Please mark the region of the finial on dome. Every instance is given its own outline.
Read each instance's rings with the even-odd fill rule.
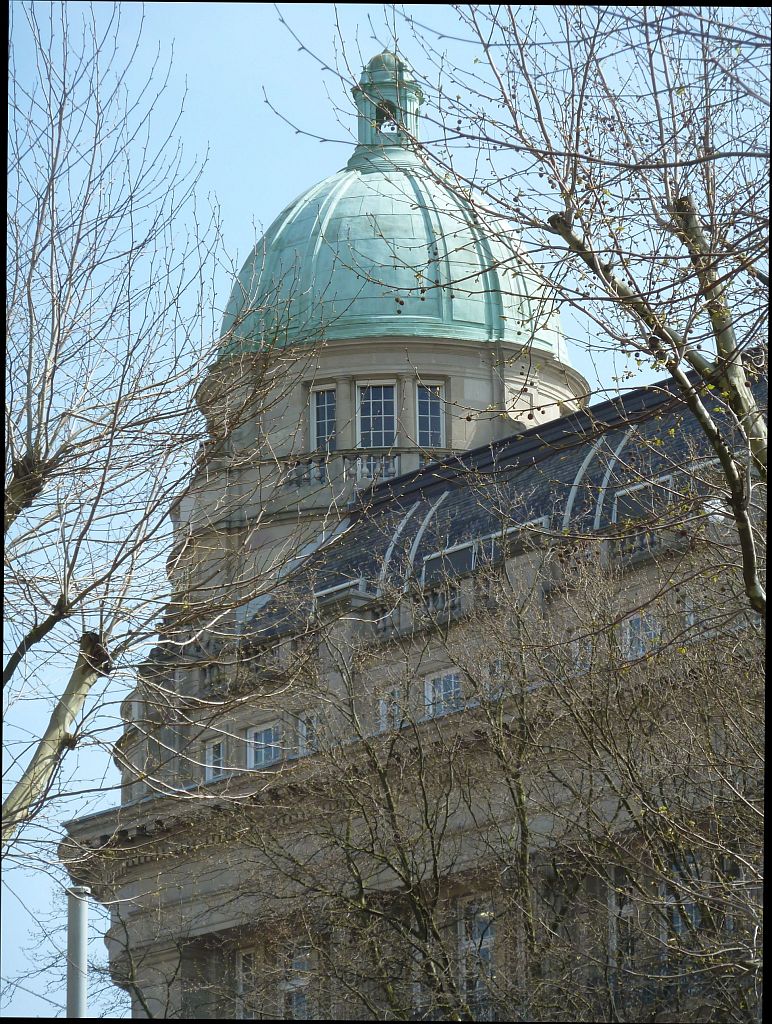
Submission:
[[[357,105],[358,113],[358,141],[360,146],[380,147],[389,146],[405,146],[418,137],[418,109],[423,99],[422,92],[405,62],[394,53],[385,50],[371,59],[363,70],[359,83],[352,91]]]

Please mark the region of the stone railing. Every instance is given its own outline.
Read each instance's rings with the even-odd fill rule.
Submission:
[[[354,449],[327,453],[310,453],[304,457],[296,457],[283,460],[283,471],[279,482],[282,488],[310,488],[329,485],[344,486],[349,480],[360,486],[367,486],[371,484],[394,479],[403,473],[416,470],[451,453],[444,451],[429,454],[415,449],[361,450]]]
[[[655,529],[647,528],[639,531],[628,533],[613,540],[611,546],[611,556],[623,562],[634,562],[643,561],[665,552],[672,551],[680,551],[688,547],[690,541],[687,532],[681,529],[676,530],[663,528]]]

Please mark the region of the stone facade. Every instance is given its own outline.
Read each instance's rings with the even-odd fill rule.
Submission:
[[[297,1019],[708,1020],[734,1005],[736,1020],[754,1020],[759,1008],[753,950],[759,862],[752,821],[759,795],[758,624],[747,614],[733,564],[733,540],[716,502],[722,488],[705,441],[668,382],[583,410],[586,384],[567,363],[555,317],[518,248],[445,192],[412,152],[421,92],[398,60],[385,53],[369,63],[355,96],[360,113],[359,145],[347,168],[284,210],[243,270],[226,314],[221,353],[198,397],[212,437],[172,513],[175,534],[169,569],[175,593],[157,646],[123,707],[126,729],[114,755],[125,780],[122,807],[71,823],[64,853],[74,877],[88,882],[113,915],[107,940],[114,979],[131,993],[135,1016]],[[520,264],[517,288],[506,285],[504,268]],[[519,326],[491,312],[515,307]],[[432,258],[437,276],[423,296]]]

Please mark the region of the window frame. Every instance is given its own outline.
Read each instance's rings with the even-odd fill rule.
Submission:
[[[544,515],[515,525],[435,550],[424,556],[420,576],[421,587],[426,586],[426,576],[428,564],[467,549],[471,549],[469,568],[459,575],[459,579],[480,569],[499,565],[506,560],[511,543],[510,538],[514,536],[533,529],[548,532],[550,528],[550,516]]]
[[[316,1015],[312,997],[312,979],[314,971],[314,960],[312,946],[304,944],[298,944],[293,950],[285,955],[283,977],[279,984],[280,1010],[284,1015],[282,1019],[289,1020],[311,1020],[316,1019]],[[295,1016],[296,1008],[290,1004],[299,993],[304,997],[306,1016]],[[306,961],[306,968],[300,968],[296,966],[302,960]]]
[[[635,901],[633,888],[626,871],[621,866],[615,866],[611,868],[607,883],[608,955],[610,976],[615,989],[620,983],[620,976],[634,969],[636,961],[638,938],[637,929],[638,909]]]
[[[493,1020],[493,1009],[491,1005],[491,985],[495,979],[495,929],[496,916],[493,901],[489,898],[474,896],[459,901],[457,916],[457,937],[459,984],[461,991],[474,1013],[474,1020]],[[478,919],[482,920],[484,916],[489,919],[482,929],[477,928]],[[484,963],[488,968],[487,979],[483,967]]]
[[[446,386],[444,381],[434,380],[420,380],[416,382],[415,397],[415,403],[416,443],[419,448],[429,451],[447,448],[446,429]],[[433,444],[428,440],[423,440],[421,436],[421,414],[420,410],[421,394],[421,389],[431,389],[436,387],[439,392],[437,396],[439,404],[439,424],[440,436],[439,443]],[[431,434],[431,412],[429,416]]]
[[[253,1007],[247,1004],[251,1001],[257,1002],[254,998],[257,986],[256,981],[258,974],[257,964],[261,952],[255,948],[245,948],[237,950],[236,979],[236,992],[240,1019],[254,1020],[259,1019],[257,1006]],[[248,958],[252,961],[250,969],[249,978],[245,969],[245,962]]]
[[[680,942],[685,937],[691,936],[703,928],[703,916],[696,893],[688,890],[700,884],[701,878],[700,862],[694,853],[688,852],[677,859],[673,859],[669,866],[669,879],[660,882],[660,897],[662,901],[667,934],[665,939],[675,936]]]
[[[568,644],[572,659],[574,676],[580,677],[588,675],[592,670],[596,649],[596,636],[583,634],[570,639]]]
[[[648,488],[654,494],[658,493],[667,495],[666,506],[672,503],[673,495],[674,473],[668,473],[650,480],[644,480],[626,487],[616,489],[612,500],[611,519],[612,524],[616,526],[621,525],[618,516],[618,497],[630,495]],[[639,519],[623,520],[626,529],[633,530],[637,528],[643,529],[652,527],[652,517],[648,516]],[[658,515],[653,510],[651,515]]]
[[[246,732],[247,747],[246,752],[247,770],[262,770],[278,763],[283,760],[283,749],[281,745],[283,740],[283,729],[282,722],[278,720],[259,727],[255,726],[249,727]],[[264,751],[275,751],[275,755],[258,763],[257,755]],[[255,736],[263,735],[269,732],[273,734],[270,742],[258,741]]]
[[[323,385],[312,387],[309,393],[309,433],[310,451],[329,454],[335,452],[337,447],[337,388],[335,384],[331,386]],[[322,446],[318,438],[317,396],[333,394],[333,427],[332,434],[327,436],[327,442]],[[332,441],[329,445],[330,436]]]
[[[356,380],[356,448],[365,451],[390,451],[398,446],[398,438],[399,434],[397,416],[398,397],[396,379],[371,380]],[[373,387],[388,387],[392,389],[393,400],[394,438],[390,443],[382,445],[362,445],[362,389]]]
[[[404,696],[402,688],[397,686],[390,689],[379,697],[377,706],[378,714],[378,732],[382,734],[394,731],[399,731],[403,726],[405,722]]]
[[[662,624],[658,616],[654,613],[645,609],[640,609],[625,617],[621,624],[622,654],[625,661],[636,661],[656,651],[662,638]],[[637,636],[638,646],[634,651],[632,645],[632,625],[635,620],[639,620],[643,628],[644,623],[649,623],[646,635],[642,627]]]
[[[318,711],[306,711],[297,716],[297,742],[298,756],[308,756],[318,753],[320,748],[320,739],[321,717]]]
[[[205,782],[212,782],[221,780],[225,775],[226,751],[226,746],[224,737],[217,739],[212,739],[205,742],[204,747],[204,776]],[[220,747],[219,763],[212,755],[215,748]]]
[[[453,668],[448,668],[424,677],[424,706],[425,718],[430,719],[439,718],[460,710],[465,706],[461,670]],[[444,683],[445,680],[455,680],[454,691],[457,696],[449,697],[443,688],[441,699],[437,701],[437,683]]]

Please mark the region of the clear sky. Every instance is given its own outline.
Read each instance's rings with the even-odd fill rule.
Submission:
[[[199,190],[202,201],[210,200],[219,205],[226,259],[218,271],[213,290],[222,309],[227,299],[232,277],[261,233],[290,201],[317,181],[341,168],[348,158],[355,129],[354,107],[348,91],[367,59],[395,41],[381,5],[286,4],[176,3],[124,4],[121,29],[129,43],[144,16],[143,42],[136,61],[137,79],[146,73],[157,50],[172,63],[168,90],[154,117],[154,131],[162,134],[184,94],[185,100],[179,135],[189,158],[208,159]],[[33,872],[12,872],[6,879],[3,921],[3,983],[24,977],[19,988],[7,989],[1,1012],[6,1016],[63,1016],[64,993],[58,986],[59,975],[46,966],[63,960],[63,943],[64,901],[60,886],[43,867]],[[103,748],[68,757],[71,788],[97,783],[104,790],[102,805],[115,803],[117,777]],[[453,34],[456,25],[449,5],[411,5],[413,18]],[[22,708],[10,728],[32,731],[46,709],[31,702]],[[422,55],[407,32],[398,31],[399,50],[419,69]],[[94,793],[63,811],[62,818],[98,808]],[[573,363],[590,378],[594,369],[582,352],[571,350]],[[69,2],[70,17],[74,22],[86,5]],[[446,45],[463,60],[463,44],[450,41]],[[348,78],[347,85],[323,66],[340,69]],[[55,836],[49,835],[48,857],[55,859]],[[41,945],[41,927],[50,937]],[[95,925],[94,943],[102,942]],[[319,142],[313,134],[335,141]],[[292,32],[307,46],[302,50]],[[39,972],[27,977],[30,967]]]

